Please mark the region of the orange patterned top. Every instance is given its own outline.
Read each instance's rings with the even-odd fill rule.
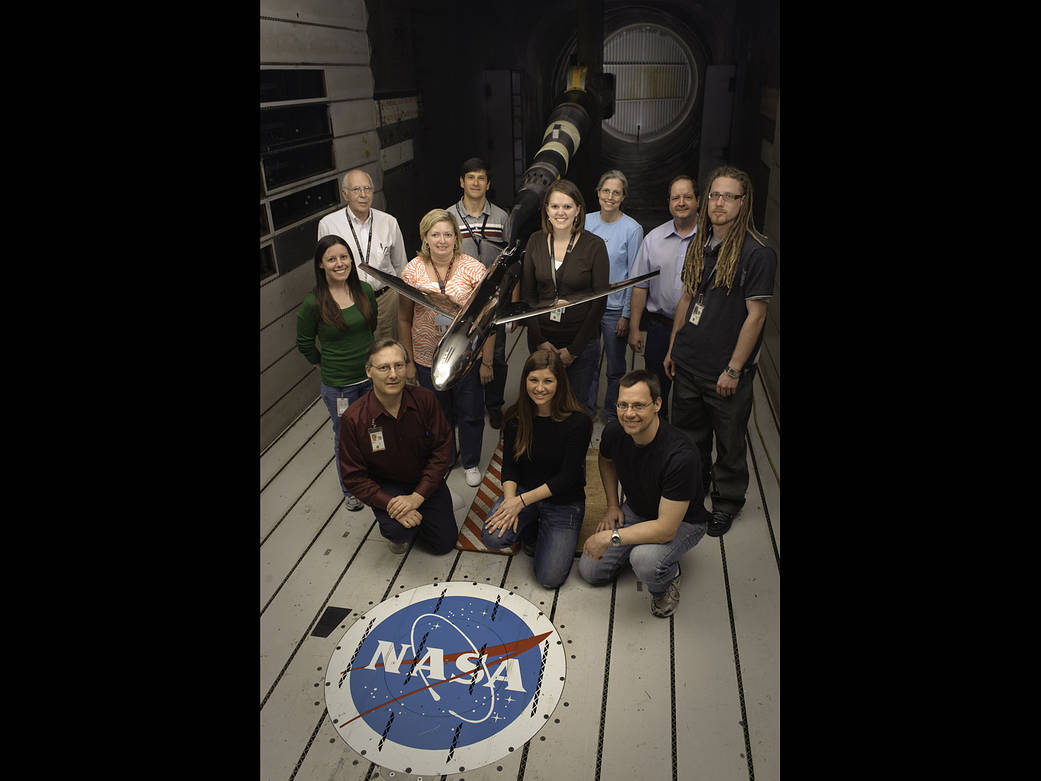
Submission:
[[[433,354],[441,335],[435,321],[435,311],[423,305],[415,303],[411,333],[412,339],[413,361],[426,367],[431,367]],[[462,253],[452,265],[445,291],[453,301],[462,307],[485,276],[487,269],[481,261]],[[403,281],[421,290],[439,293],[440,289],[437,279],[428,273],[422,257],[417,256],[408,263],[400,276]]]

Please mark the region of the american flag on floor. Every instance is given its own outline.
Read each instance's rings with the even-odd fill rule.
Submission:
[[[484,545],[481,536],[481,531],[488,512],[495,501],[502,493],[501,477],[502,461],[502,437],[500,436],[498,443],[466,517],[461,527],[455,547],[460,550],[512,555],[520,548],[519,544],[500,549],[491,549]]]

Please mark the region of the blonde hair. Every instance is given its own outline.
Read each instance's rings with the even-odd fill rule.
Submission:
[[[454,236],[454,244],[453,257],[458,257],[461,250],[462,237],[457,224],[451,214],[446,209],[436,208],[427,212],[420,221],[419,228],[422,243],[418,254],[425,259],[430,260],[430,251],[426,236],[433,226],[439,222],[446,221],[451,225]]]

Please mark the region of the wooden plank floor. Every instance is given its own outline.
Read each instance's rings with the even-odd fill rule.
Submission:
[[[565,645],[567,670],[562,696],[549,721],[525,746],[492,764],[439,778],[452,781],[509,780],[526,781],[664,779],[723,781],[776,781],[780,776],[780,433],[759,378],[755,378],[755,410],[748,427],[750,482],[745,507],[723,539],[704,537],[682,560],[681,604],[670,619],[654,618],[649,611],[649,594],[629,570],[611,586],[593,587],[581,580],[576,565],[562,587],[548,592],[535,582],[529,557],[454,551],[438,558],[417,548],[402,556],[391,554],[368,508],[352,513],[344,508],[333,461],[331,422],[319,398],[260,455],[260,764],[262,781],[420,778],[379,767],[353,750],[337,735],[326,713],[323,688],[328,663],[338,640],[362,613],[393,594],[434,582],[471,581],[511,589],[547,613]],[[507,405],[516,399],[520,370],[527,355],[523,328],[510,334]],[[449,477],[458,523],[463,522],[475,493],[457,467]],[[326,637],[312,634],[328,608],[346,608],[346,614]],[[500,433],[486,426],[481,468],[486,468]],[[598,442],[602,423],[594,425],[594,442]]]

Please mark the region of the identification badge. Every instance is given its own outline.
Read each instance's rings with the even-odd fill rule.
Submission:
[[[704,309],[703,305],[699,303],[696,303],[693,308],[689,321],[692,325],[698,325],[701,316]]]
[[[342,416],[347,409],[349,405],[349,399],[340,397],[336,399],[337,405],[337,415],[338,417]]]
[[[437,327],[439,336],[446,333],[452,322],[453,319],[441,314],[435,314],[434,322],[436,327]]]
[[[384,451],[386,448],[382,430],[382,427],[374,427],[367,430],[370,437],[370,443],[373,452],[377,452]]]
[[[565,308],[563,307],[552,310],[549,314],[551,321],[556,322],[561,322],[562,317],[565,310]]]

